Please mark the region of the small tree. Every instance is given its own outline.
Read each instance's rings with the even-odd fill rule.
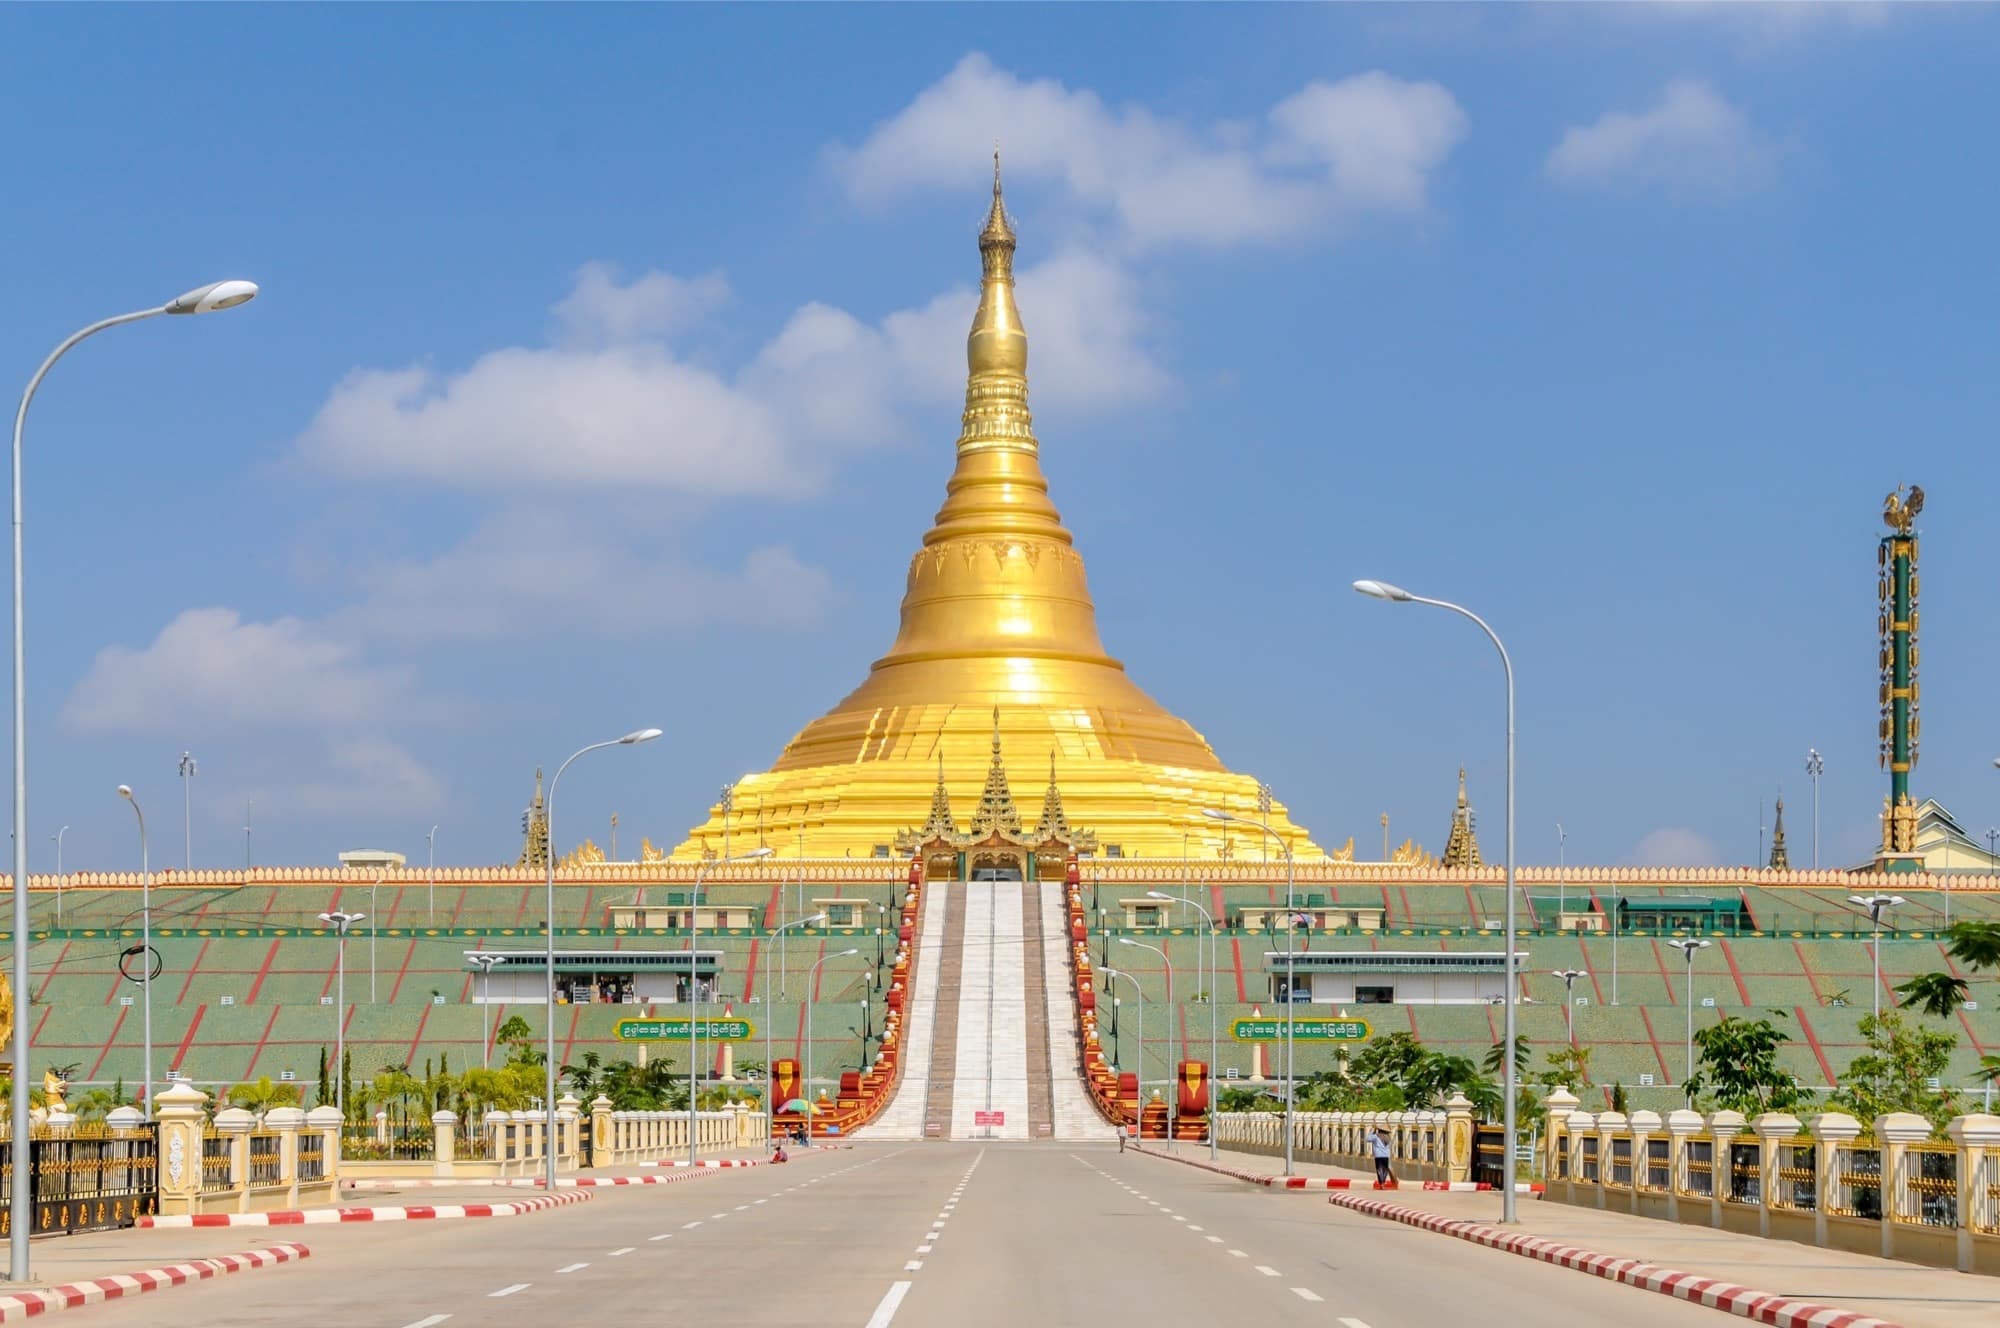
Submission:
[[[1833,1100],[1865,1122],[1892,1112],[1910,1112],[1923,1116],[1939,1129],[1956,1113],[1957,1091],[1945,1086],[1931,1088],[1929,1080],[1940,1079],[1947,1069],[1957,1040],[1952,1034],[1908,1024],[1901,1011],[1887,1011],[1878,1017],[1872,1014],[1861,1017],[1860,1030],[1869,1050],[1853,1059]]]
[[[257,1081],[238,1084],[227,1091],[226,1097],[231,1106],[251,1111],[260,1117],[274,1107],[299,1105],[301,1095],[296,1084],[278,1083],[263,1075]]]
[[[2000,921],[1960,921],[1947,930],[1948,952],[1952,958],[1977,972],[2000,969]],[[1969,982],[1948,972],[1939,971],[1916,976],[1894,989],[1905,1001],[1936,1017],[1948,1017],[1963,1005],[1969,994]]]
[[[319,1048],[317,1072],[314,1093],[314,1107],[323,1106],[332,1104],[332,1094],[330,1090],[328,1073],[329,1067],[327,1048],[323,1045]]]
[[[1700,1098],[1720,1108],[1753,1116],[1760,1112],[1786,1110],[1806,1097],[1779,1064],[1779,1048],[1791,1039],[1768,1019],[1751,1020],[1725,1014],[1717,1023],[1700,1028],[1694,1033],[1700,1068],[1687,1085],[1689,1100]]]

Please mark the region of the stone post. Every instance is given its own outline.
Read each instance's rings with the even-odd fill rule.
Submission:
[[[1569,1115],[1565,1122],[1566,1132],[1566,1144],[1570,1152],[1569,1170],[1571,1181],[1569,1202],[1576,1202],[1576,1186],[1586,1183],[1594,1187],[1601,1187],[1601,1160],[1597,1179],[1586,1181],[1584,1162],[1584,1141],[1596,1139],[1595,1117],[1593,1113],[1577,1111]]]
[[[1664,1128],[1670,1139],[1667,1213],[1670,1221],[1682,1221],[1681,1198],[1688,1188],[1688,1142],[1703,1130],[1703,1119],[1699,1112],[1684,1108],[1670,1111],[1664,1119]],[[1714,1184],[1714,1163],[1711,1157],[1710,1183]]]
[[[488,1110],[482,1119],[488,1142],[489,1158],[497,1164],[497,1173],[501,1178],[516,1174],[511,1165],[517,1160],[512,1154],[511,1125],[512,1119],[508,1112],[497,1110]]]
[[[249,1111],[238,1108],[226,1108],[216,1113],[214,1121],[215,1130],[229,1138],[229,1186],[236,1194],[235,1211],[240,1213],[249,1212],[249,1134],[255,1125],[255,1118]]]
[[[1648,1150],[1650,1138],[1661,1131],[1663,1123],[1658,1113],[1644,1108],[1631,1113],[1628,1119],[1628,1128],[1631,1134],[1632,1176],[1631,1212],[1641,1213],[1641,1195],[1647,1192]]]
[[[605,1150],[614,1146],[613,1131],[614,1104],[607,1096],[600,1094],[593,1098],[590,1104],[590,1112],[592,1124],[592,1165],[598,1165],[598,1159],[606,1155]],[[617,1147],[629,1147],[633,1141],[620,1138],[614,1141]],[[618,1162],[637,1160],[613,1155],[611,1161]]]
[[[566,1161],[574,1168],[581,1168],[581,1101],[572,1094],[565,1092],[557,1101],[557,1139],[553,1142],[559,1167]]]
[[[1771,1210],[1774,1205],[1776,1187],[1773,1183],[1778,1166],[1778,1154],[1783,1142],[1796,1136],[1802,1127],[1796,1116],[1782,1112],[1764,1112],[1749,1123],[1759,1142],[1759,1190],[1760,1202],[1759,1235],[1768,1238],[1771,1233]]]
[[[321,1134],[324,1178],[334,1186],[334,1195],[338,1195],[342,1155],[341,1154],[343,1119],[339,1109],[331,1105],[322,1105],[304,1113],[304,1128]]]
[[[1712,1140],[1711,1167],[1711,1203],[1710,1224],[1714,1229],[1723,1227],[1723,1206],[1733,1186],[1732,1150],[1735,1137],[1747,1127],[1742,1113],[1731,1110],[1718,1110],[1708,1114],[1706,1121]]]
[[[1874,1133],[1881,1146],[1882,1175],[1883,1241],[1882,1256],[1893,1259],[1895,1230],[1899,1222],[1907,1221],[1915,1217],[1910,1192],[1909,1145],[1929,1140],[1932,1130],[1929,1120],[1913,1113],[1891,1113],[1878,1118],[1874,1123]]]
[[[1445,1161],[1447,1181],[1458,1182],[1469,1180],[1472,1168],[1473,1121],[1470,1101],[1461,1093],[1455,1093],[1445,1103],[1445,1129],[1448,1145]]]
[[[438,1177],[452,1177],[455,1173],[456,1131],[459,1116],[449,1110],[440,1110],[432,1114],[434,1175]]]
[[[156,1100],[160,1160],[158,1180],[160,1209],[163,1214],[183,1215],[198,1212],[202,1181],[202,1142],[207,1096],[187,1083],[173,1083]]]
[[[1974,1253],[1973,1232],[1983,1224],[1990,1228],[2000,1224],[2000,1215],[1992,1211],[1997,1201],[1987,1196],[1984,1178],[1985,1161],[2000,1145],[2000,1116],[1985,1114],[1969,1114],[1955,1117],[1946,1127],[1948,1135],[1959,1147],[1957,1232],[1958,1242],[1958,1269],[1963,1272],[1974,1271]]]
[[[1815,1115],[1808,1123],[1808,1129],[1814,1140],[1815,1210],[1815,1243],[1824,1249],[1828,1239],[1828,1212],[1839,1201],[1840,1158],[1844,1147],[1861,1134],[1860,1122],[1850,1115],[1836,1111]]]
[[[390,1142],[390,1130],[388,1113],[384,1110],[378,1110],[373,1117],[374,1136],[375,1142],[386,1147]]]
[[[1569,1144],[1568,1135],[1568,1121],[1579,1105],[1579,1099],[1564,1087],[1558,1086],[1551,1091],[1544,1101],[1546,1132],[1544,1144],[1544,1182],[1551,1185],[1570,1178],[1570,1169],[1567,1165]]]
[[[284,1106],[270,1109],[266,1112],[263,1124],[266,1130],[278,1137],[280,1164],[280,1179],[287,1189],[280,1207],[295,1208],[298,1203],[298,1139],[306,1121],[306,1112],[296,1107]]]
[[[1599,1170],[1600,1181],[1597,1199],[1599,1208],[1609,1208],[1609,1192],[1615,1181],[1613,1140],[1627,1135],[1629,1122],[1625,1114],[1613,1110],[1596,1114],[1595,1125],[1598,1136]]]

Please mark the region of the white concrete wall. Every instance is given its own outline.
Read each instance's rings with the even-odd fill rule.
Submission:
[[[959,1020],[951,1134],[954,1139],[1027,1139],[1026,1013],[1023,985],[1025,969],[1022,920],[1023,884],[1018,882],[975,882],[956,887],[963,890],[966,913],[959,1001]],[[1003,1126],[975,1126],[975,1111],[1004,1111]]]
[[[921,1139],[928,1092],[941,969],[940,955],[946,923],[947,891],[954,887],[948,882],[926,884],[922,922],[913,954],[913,991],[906,1002],[903,1024],[904,1044],[895,1094],[879,1117],[856,1134],[873,1139]]]

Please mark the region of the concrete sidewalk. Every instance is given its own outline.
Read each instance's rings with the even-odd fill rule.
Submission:
[[[2000,1279],[1868,1256],[1581,1207],[1520,1194],[1517,1225],[1506,1229],[1622,1259],[1632,1259],[1797,1300],[1818,1302],[1915,1328],[1989,1328],[2000,1323]],[[1499,1225],[1502,1195],[1426,1192],[1414,1186],[1388,1191],[1371,1191],[1372,1175],[1330,1166],[1299,1163],[1295,1175],[1354,1177],[1356,1198],[1380,1200],[1444,1218]],[[1221,1164],[1236,1169],[1274,1175],[1282,1171],[1282,1159],[1223,1149]],[[1207,1163],[1207,1150],[1182,1144],[1178,1156]],[[1303,1191],[1312,1201],[1328,1202],[1324,1192]]]

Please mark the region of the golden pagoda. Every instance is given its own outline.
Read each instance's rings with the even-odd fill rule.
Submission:
[[[909,567],[898,636],[859,687],[795,737],[768,772],[747,776],[734,787],[736,807],[759,797],[770,840],[780,846],[801,842],[806,857],[883,856],[947,804],[950,788],[972,799],[1003,749],[1034,763],[1053,752],[1049,813],[1091,830],[1099,857],[1260,858],[1261,831],[1203,816],[1209,807],[1268,824],[1299,859],[1320,861],[1325,854],[1252,777],[1228,771],[1199,732],[1141,691],[1101,643],[1082,561],[1048,494],[1027,402],[1027,338],[1014,299],[1015,233],[1003,203],[997,152],[992,203],[978,241],[982,264],[981,298],[969,336],[966,402],[947,497]],[[681,860],[721,855],[727,833],[742,830],[719,803],[673,854]],[[1001,846],[979,849],[981,862],[932,863],[935,875],[986,866],[1034,868]],[[1270,843],[1261,855],[1280,861],[1284,850]]]

